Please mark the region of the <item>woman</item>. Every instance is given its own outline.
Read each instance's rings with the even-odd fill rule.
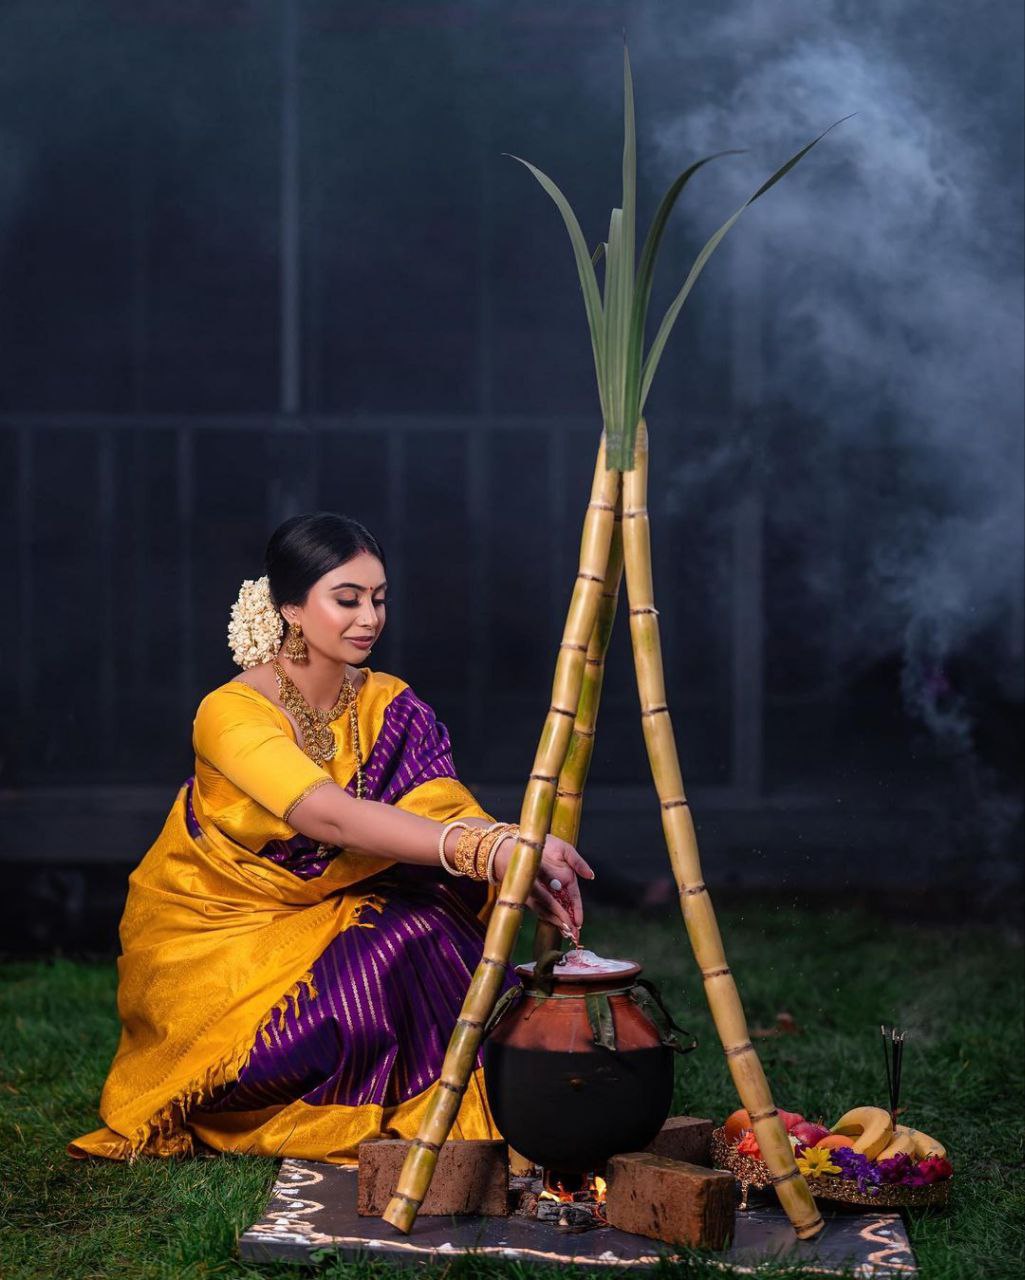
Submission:
[[[120,934],[118,1006],[123,1030],[99,1105],[106,1126],[69,1144],[69,1154],[119,1159],[192,1153],[197,1148],[351,1163],[364,1139],[415,1136],[483,944],[484,928],[515,844],[514,824],[495,824],[456,777],[446,728],[404,680],[361,666],[385,625],[387,583],[382,549],[362,524],[321,512],[288,519],[269,539],[265,580],[244,583],[228,631],[241,674],[206,695],[194,720],[195,775],[182,786],[158,839],[132,874]],[[579,932],[582,915],[577,875],[594,876],[572,845],[549,835],[528,905],[571,936]],[[478,1060],[451,1135],[457,1138],[497,1138]]]

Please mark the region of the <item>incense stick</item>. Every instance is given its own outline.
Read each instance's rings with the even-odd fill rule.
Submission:
[[[892,1125],[896,1125],[896,1117],[899,1109],[904,1041],[906,1033],[892,1026],[888,1033],[884,1025],[880,1025],[889,1099],[889,1110]]]

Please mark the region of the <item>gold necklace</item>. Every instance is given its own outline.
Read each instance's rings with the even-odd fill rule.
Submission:
[[[294,716],[301,730],[302,749],[316,764],[321,765],[333,759],[336,753],[337,745],[330,724],[348,710],[356,765],[357,797],[364,798],[366,789],[362,763],[356,702],[356,690],[347,676],[344,681],[337,702],[328,710],[322,710],[311,705],[285,671],[276,658],[272,664],[277,678],[279,698],[282,706]]]

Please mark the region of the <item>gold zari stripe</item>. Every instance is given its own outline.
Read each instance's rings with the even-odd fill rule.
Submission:
[[[282,820],[287,823],[293,811],[301,803],[320,787],[332,781],[332,778],[324,777],[315,781],[309,785],[291,802],[282,815]]]

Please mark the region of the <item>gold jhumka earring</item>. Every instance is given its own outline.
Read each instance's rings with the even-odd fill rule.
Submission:
[[[303,635],[301,624],[290,622],[283,652],[285,657],[296,663],[302,663],[308,661],[308,652]]]

